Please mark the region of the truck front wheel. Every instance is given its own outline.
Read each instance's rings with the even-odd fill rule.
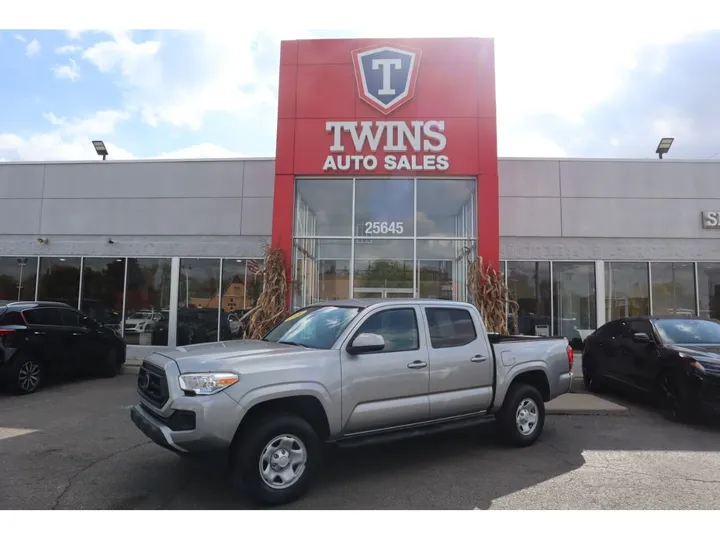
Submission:
[[[280,505],[292,502],[303,496],[311,486],[321,466],[323,446],[313,427],[304,419],[296,415],[275,413],[253,419],[250,425],[244,427],[231,459],[234,480],[250,499],[259,504],[266,505]]]
[[[545,415],[544,402],[540,393],[536,388],[527,384],[520,383],[512,385],[506,396],[505,401],[497,417],[500,434],[504,441],[512,446],[521,447],[532,445],[540,435],[544,427]]]

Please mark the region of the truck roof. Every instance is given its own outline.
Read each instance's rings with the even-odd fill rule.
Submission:
[[[402,304],[436,305],[440,304],[467,307],[475,307],[471,304],[462,302],[448,300],[427,298],[379,298],[377,299],[346,299],[320,302],[305,307],[326,306],[351,307],[365,308],[373,306],[389,304],[388,305],[403,303]]]

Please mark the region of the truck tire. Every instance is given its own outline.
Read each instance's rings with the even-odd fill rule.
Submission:
[[[512,384],[507,394],[503,405],[497,416],[499,434],[505,443],[517,447],[524,447],[532,445],[538,438],[543,430],[545,418],[545,411],[544,402],[541,394],[535,387],[522,383]]]
[[[308,491],[320,470],[322,459],[323,445],[313,427],[304,418],[291,414],[279,414],[275,413],[253,419],[251,424],[242,428],[239,441],[232,450],[231,465],[234,483],[254,502],[261,505],[276,506],[290,503],[300,498]]]

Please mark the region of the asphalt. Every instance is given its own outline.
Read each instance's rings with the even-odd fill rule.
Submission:
[[[542,436],[536,445],[525,449],[508,449],[498,444],[490,427],[368,448],[333,452],[328,455],[324,475],[307,497],[286,508],[325,509],[720,509],[720,429],[710,426],[685,426],[671,423],[640,403],[630,402],[627,416],[549,416]],[[60,384],[26,397],[0,395],[0,509],[240,509],[251,507],[229,487],[224,467],[191,464],[149,442],[130,422],[128,408],[136,402],[133,372],[108,380],[90,380]],[[610,400],[629,405],[617,397]]]

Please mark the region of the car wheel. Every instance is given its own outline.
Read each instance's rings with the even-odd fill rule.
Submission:
[[[532,445],[538,438],[543,430],[545,418],[545,411],[544,402],[540,393],[535,387],[525,384],[514,384],[506,396],[504,404],[497,418],[501,437],[508,444],[518,447],[524,447]]]
[[[587,370],[583,366],[583,384],[586,391],[593,393],[603,393],[604,387],[601,377],[597,376],[591,371]]]
[[[120,371],[121,364],[118,360],[117,349],[111,349],[105,356],[102,361],[100,367],[100,374],[102,377],[111,378],[116,376]]]
[[[311,486],[321,466],[323,446],[316,432],[308,422],[299,416],[282,414],[261,417],[257,419],[243,429],[231,459],[234,480],[238,486],[253,502],[263,505],[275,506],[289,503],[302,497]]]
[[[19,394],[30,394],[35,392],[41,385],[44,380],[44,366],[42,362],[33,358],[26,357],[19,359],[14,371],[13,384],[13,390]]]
[[[676,378],[669,372],[665,372],[661,377],[659,386],[661,406],[666,416],[673,421],[687,423],[691,421],[691,414],[692,408],[686,392]]]

